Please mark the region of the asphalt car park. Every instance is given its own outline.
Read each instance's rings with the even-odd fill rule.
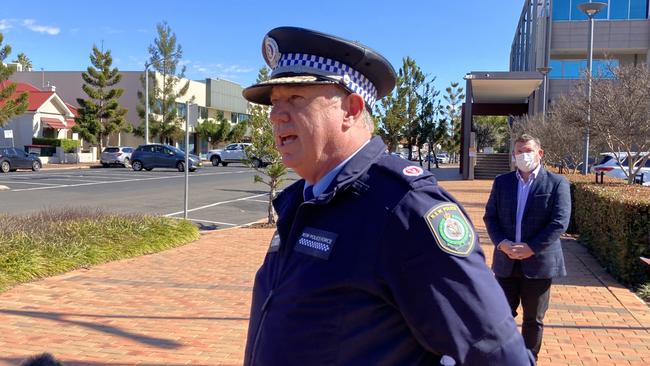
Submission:
[[[129,168],[101,168],[62,170],[43,170],[36,172],[16,172],[0,175],[0,184],[10,189],[0,192],[0,213],[15,214],[28,214],[43,210],[51,210],[69,207],[87,207],[120,214],[142,213],[179,218],[184,216],[184,174],[174,169],[158,169],[135,172]],[[189,174],[188,218],[197,224],[200,228],[208,230],[227,228],[251,223],[266,217],[268,194],[266,185],[252,182],[256,171],[241,164],[232,164],[227,167],[208,165]],[[290,173],[288,185],[298,177]]]

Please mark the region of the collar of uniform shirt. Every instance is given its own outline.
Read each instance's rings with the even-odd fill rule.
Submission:
[[[521,183],[526,184],[531,182],[535,179],[539,172],[541,168],[541,161],[538,165],[530,174],[527,181],[524,181],[523,178],[520,173],[519,169],[516,170],[516,176]]]
[[[304,190],[313,185],[313,193],[314,197],[317,197],[325,191],[332,181],[349,161],[371,141],[368,140],[360,147],[347,158],[330,171],[317,182],[314,185],[306,181],[303,190],[304,194]]]

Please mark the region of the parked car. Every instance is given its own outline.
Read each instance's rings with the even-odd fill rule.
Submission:
[[[607,176],[620,179],[627,179],[627,175],[626,172],[629,172],[629,158],[625,152],[615,154],[611,153],[606,153],[600,154],[602,158],[599,163],[592,166],[591,171],[593,173],[598,173],[603,172]],[[641,174],[650,173],[650,159],[649,159],[637,174]],[[616,156],[623,160],[622,163],[622,168],[617,161]],[[641,153],[642,156],[648,153]]]
[[[225,167],[230,163],[246,163],[248,159],[246,152],[246,147],[253,145],[249,143],[233,143],[228,145],[223,149],[217,149],[209,150],[207,154],[207,159],[211,162],[213,166],[217,166],[220,164]],[[252,160],[254,166],[261,167],[268,165],[270,162],[263,158],[253,157]]]
[[[100,157],[100,161],[103,167],[107,167],[112,164],[118,164],[126,167],[130,167],[131,156],[134,149],[132,147],[122,146],[114,146],[112,147],[106,147],[103,151]]]
[[[173,146],[161,144],[148,144],[146,145],[140,145],[131,155],[131,166],[134,171],[140,171],[143,169],[149,171],[155,168],[175,168],[181,172],[185,170],[185,152]],[[196,155],[190,154],[188,159],[189,163],[189,171],[193,171],[202,166],[200,158]]]
[[[435,155],[438,162],[444,164],[448,164],[450,161],[449,155],[446,153],[439,153]]]
[[[22,150],[12,147],[0,148],[0,171],[3,173],[7,173],[11,171],[15,171],[18,169],[30,169],[34,171],[40,170],[42,166],[41,160],[36,156],[29,154]]]

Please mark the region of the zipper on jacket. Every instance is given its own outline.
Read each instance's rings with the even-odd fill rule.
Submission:
[[[256,353],[259,341],[261,335],[261,331],[267,314],[267,308],[273,295],[273,290],[270,291],[261,308],[262,312],[261,320],[258,325],[251,355],[250,362],[250,366],[254,366],[256,359]]]

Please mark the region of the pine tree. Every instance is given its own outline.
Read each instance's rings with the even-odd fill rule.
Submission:
[[[178,89],[177,86],[185,76],[186,67],[182,66],[179,72],[178,67],[182,57],[182,48],[167,22],[157,24],[158,36],[148,48],[150,56],[149,62],[153,69],[148,78],[150,83],[154,81],[149,90],[149,108],[150,112],[149,121],[150,136],[158,138],[160,142],[171,143],[183,135],[182,123],[184,116],[179,116],[176,100],[186,95],[190,85],[189,80]],[[143,92],[137,92],[141,105],[136,109],[143,122],[136,130],[136,134],[144,137],[144,123],[145,113]],[[156,73],[161,74],[160,83],[156,77]],[[144,78],[141,78],[142,84],[144,90]]]
[[[383,98],[376,109],[377,130],[379,135],[387,146],[389,152],[395,152],[403,136],[403,132],[406,121],[402,116],[404,115],[404,105],[397,103],[396,95],[397,91]]]
[[[445,89],[446,94],[443,97],[447,104],[445,107],[447,119],[451,125],[450,127],[451,133],[448,137],[445,144],[445,148],[453,157],[455,162],[456,157],[459,152],[461,139],[461,110],[465,97],[463,93],[463,88],[459,86],[459,82],[451,82],[450,86]]]
[[[419,111],[421,107],[421,99],[420,90],[424,85],[426,81],[426,77],[414,60],[407,56],[403,60],[403,64],[398,72],[397,87],[397,103],[403,105],[404,115],[401,117],[405,119],[405,129],[404,136],[407,140],[409,150],[408,157],[412,161],[412,146],[421,146],[421,122],[419,118]]]
[[[98,154],[102,151],[108,136],[114,133],[126,132],[130,131],[130,125],[125,122],[126,109],[121,107],[118,102],[118,98],[123,94],[124,90],[114,86],[122,80],[118,68],[112,68],[112,59],[110,50],[101,51],[94,44],[90,58],[91,64],[82,75],[84,82],[82,89],[88,97],[87,99],[78,98],[77,102],[80,106],[78,110],[79,116],[72,131],[79,133],[83,139],[99,146]]]
[[[28,94],[25,92],[18,95],[14,95],[16,90],[16,84],[7,81],[9,77],[13,72],[12,69],[4,65],[4,61],[12,51],[10,45],[1,46],[4,38],[1,32],[0,35],[0,127],[4,126],[5,123],[12,118],[25,112],[28,106]]]
[[[271,225],[275,224],[275,216],[272,201],[276,197],[277,191],[284,181],[284,177],[288,172],[282,161],[281,155],[275,147],[275,141],[273,133],[272,125],[269,119],[270,108],[268,106],[253,104],[250,106],[251,114],[249,121],[251,132],[251,140],[252,146],[247,149],[247,156],[259,158],[270,164],[263,166],[258,166],[252,159],[250,163],[256,170],[259,174],[254,175],[254,182],[266,184],[269,187],[268,216],[267,224]],[[268,80],[270,77],[268,68],[264,67],[259,70],[256,83]]]
[[[33,67],[31,60],[23,53],[19,53],[17,56],[17,59],[13,61],[19,63],[22,67],[23,71],[31,71]]]

